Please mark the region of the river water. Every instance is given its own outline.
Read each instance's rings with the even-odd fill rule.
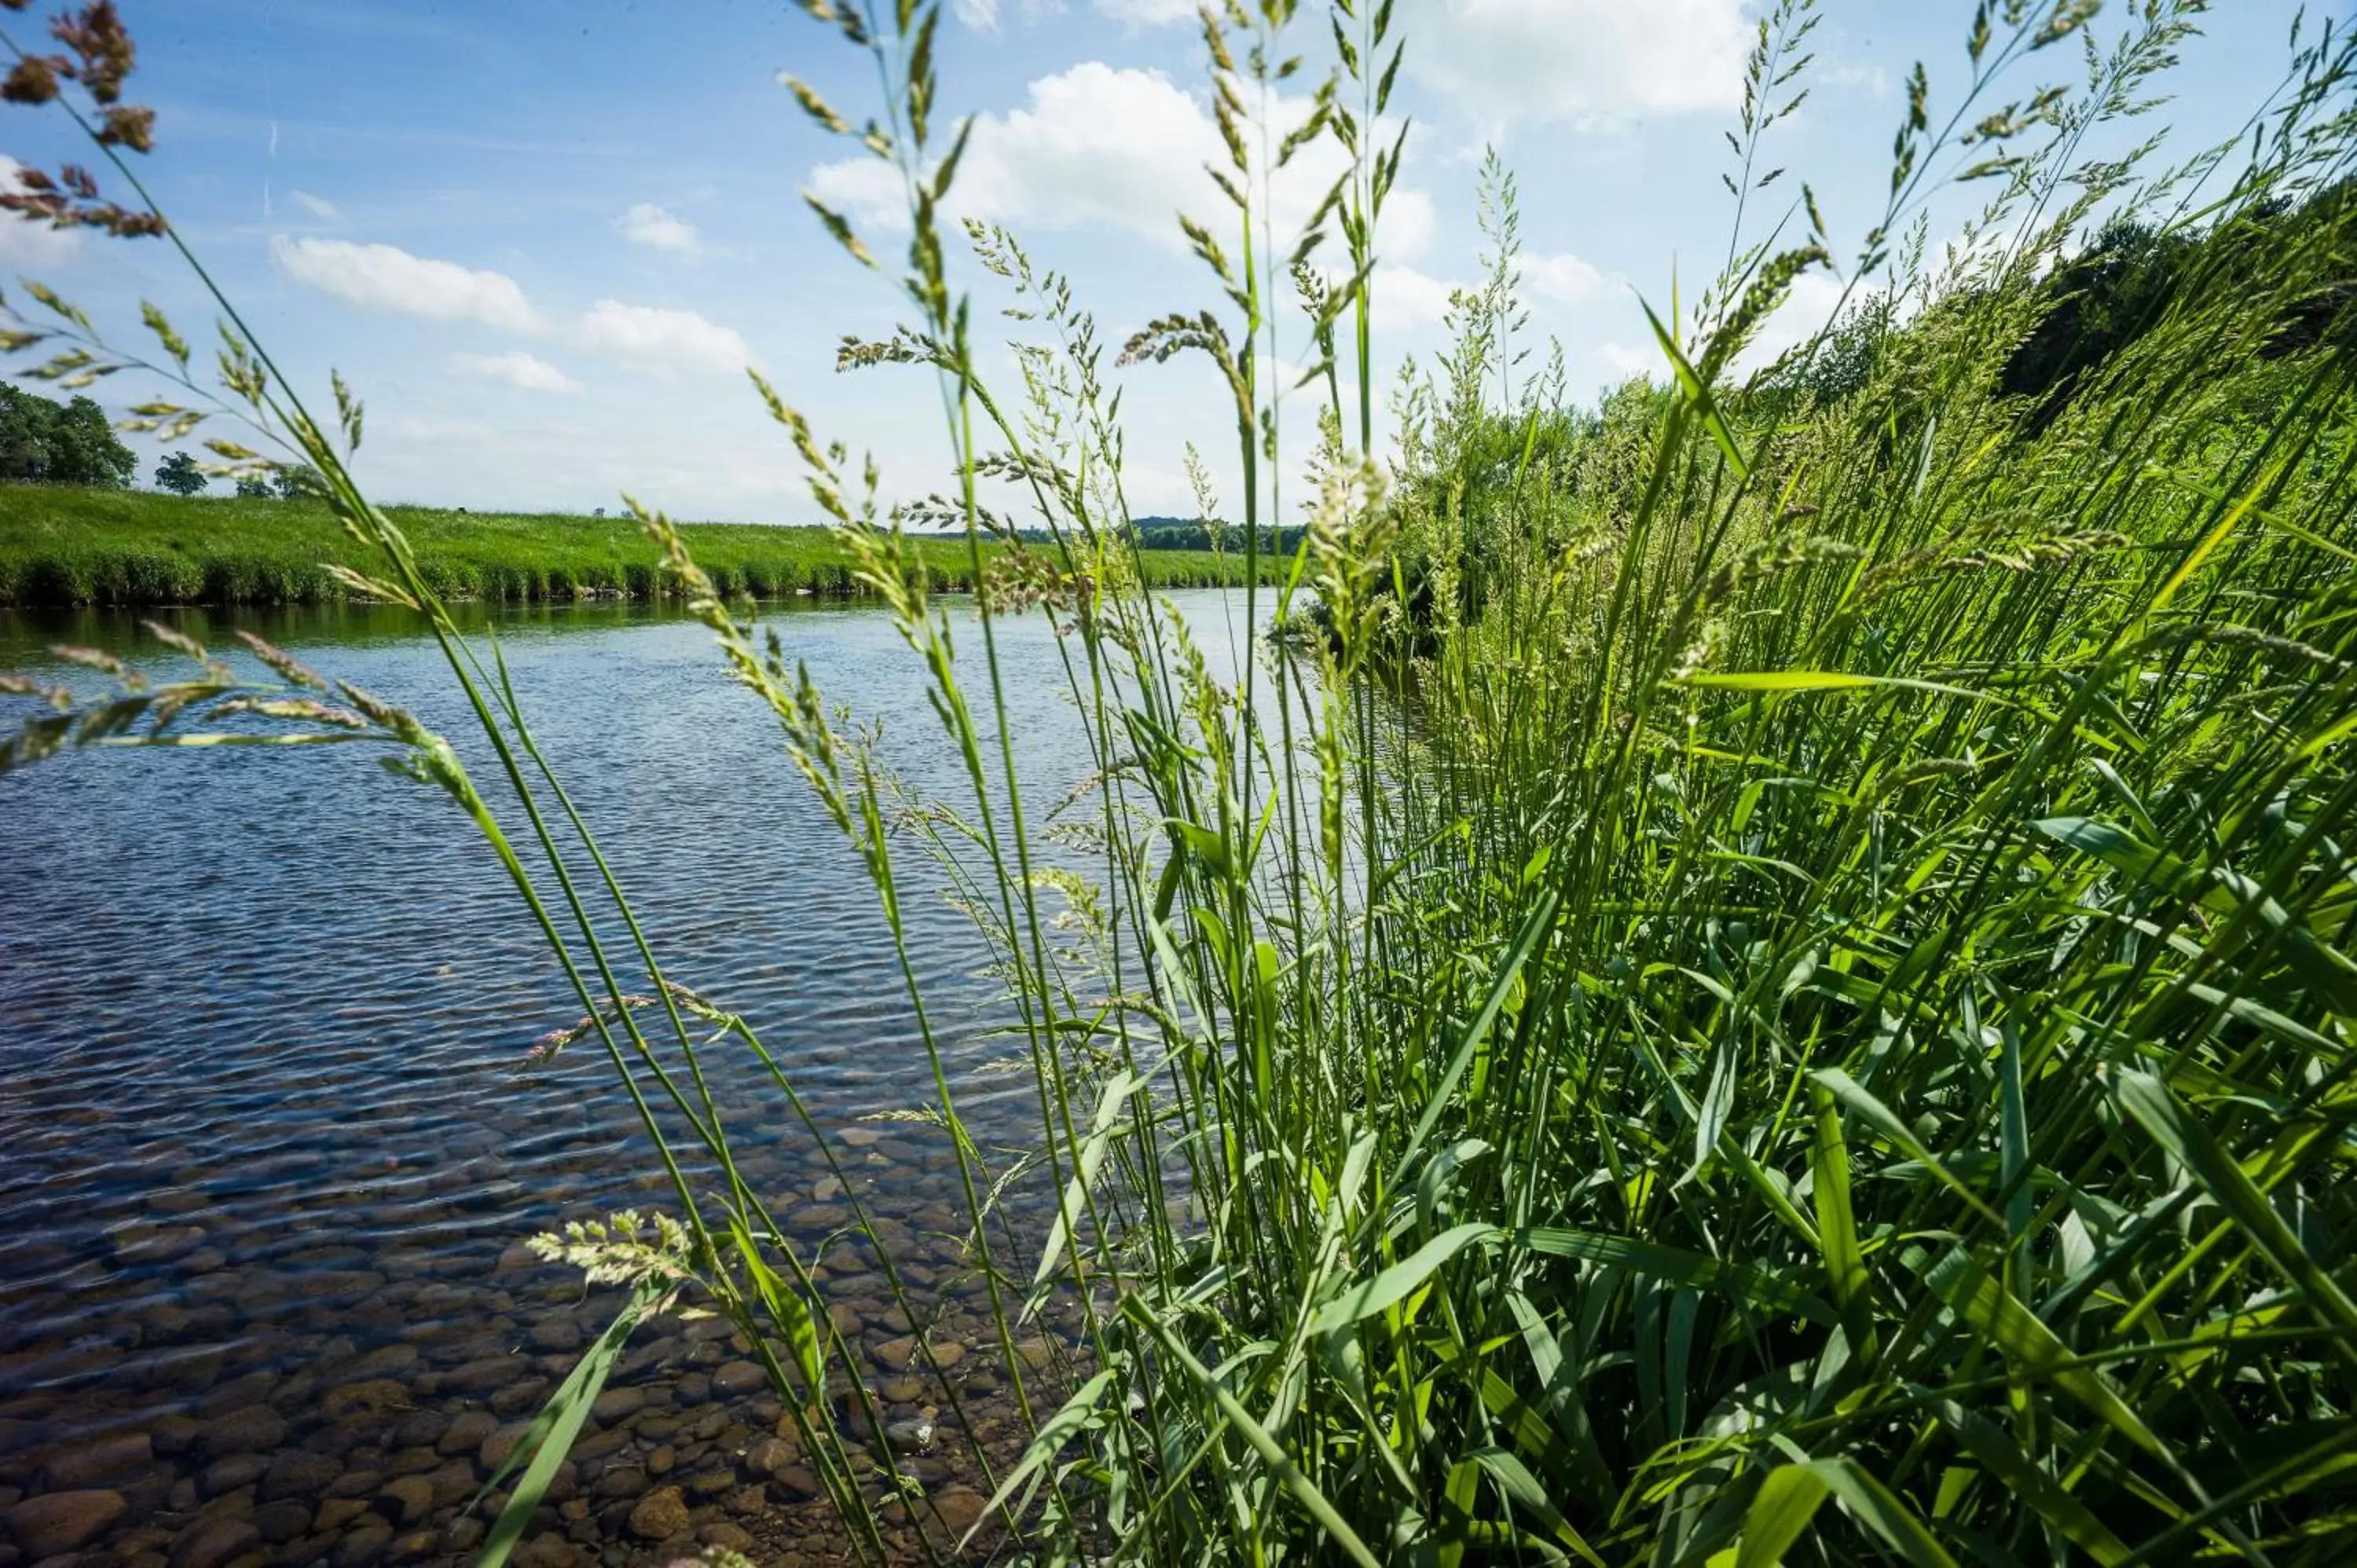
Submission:
[[[0,779],[0,1565],[59,1559],[93,1567],[468,1561],[490,1510],[467,1502],[616,1302],[518,1245],[555,1222],[669,1197],[651,1147],[595,1039],[538,1062],[532,1044],[580,1012],[508,881],[448,799],[373,765],[361,746],[75,753]],[[873,890],[748,693],[728,682],[704,628],[643,606],[487,610],[544,746],[613,860],[671,974],[753,1022],[807,1097],[942,1343],[977,1350],[952,1372],[973,1423],[909,1462],[951,1515],[977,1503],[970,1444],[1014,1434],[960,1231],[963,1214],[945,1136],[923,1122],[860,1119],[930,1101],[930,1079]],[[757,1562],[833,1561],[833,1527],[780,1412],[721,1325],[666,1320],[642,1329],[517,1562],[545,1565],[663,1562],[706,1542],[747,1549]],[[167,615],[173,625],[223,651],[239,626],[277,641],[314,668],[412,707],[492,774],[437,650],[404,610],[349,607]],[[961,775],[925,700],[920,671],[878,609],[813,606],[764,611],[825,693],[885,723],[885,753],[916,788],[953,796]],[[1020,1144],[1032,1122],[1029,1075],[993,1072],[1009,1052],[976,932],[944,898],[909,897],[910,938],[963,1107],[994,1153]],[[740,1055],[715,1062],[723,1102],[751,1106],[740,1161],[813,1253],[849,1216],[813,1140]],[[1051,631],[1039,620],[1001,628],[1017,764],[1033,800],[1054,800],[1089,765]],[[931,1415],[947,1395],[903,1371],[908,1329],[869,1254],[838,1240],[820,1268],[891,1419]],[[48,643],[95,644],[162,672],[171,663],[125,615],[0,614],[0,667],[56,678]],[[1243,602],[1211,592],[1174,596],[1224,669]],[[1052,1326],[1025,1353],[1052,1369],[1069,1348]]]

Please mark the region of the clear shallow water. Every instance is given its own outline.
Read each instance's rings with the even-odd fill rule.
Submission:
[[[526,1051],[580,1008],[473,828],[445,797],[375,767],[361,746],[68,755],[0,780],[0,1568],[71,1551],[87,1565],[461,1560],[473,1532],[459,1514],[512,1424],[529,1416],[613,1305],[516,1247],[557,1220],[668,1198],[643,1133],[594,1040],[540,1065]],[[500,643],[544,748],[607,849],[672,975],[751,1019],[825,1124],[851,1135],[837,1147],[942,1339],[983,1347],[978,1283],[953,1238],[959,1204],[945,1139],[926,1126],[856,1119],[931,1099],[927,1072],[873,892],[748,694],[728,683],[702,627],[641,607],[591,606],[499,614]],[[660,1561],[693,1537],[752,1543],[757,1562],[827,1552],[808,1472],[770,1439],[780,1413],[710,1324],[643,1329],[527,1562]],[[404,611],[349,607],[173,617],[219,652],[244,625],[323,671],[407,705],[452,737],[495,802],[491,768],[435,648]],[[955,797],[959,778],[909,656],[880,611],[809,607],[771,616],[823,690],[885,725],[885,751],[913,785]],[[969,1116],[1009,1143],[1028,1126],[1028,1077],[970,1074],[999,1055],[979,938],[942,899],[909,897],[910,934]],[[716,1066],[754,1179],[813,1245],[848,1218],[809,1138],[748,1061]],[[1035,800],[1056,800],[1089,766],[1047,628],[1003,628],[1018,763]],[[888,1305],[872,1257],[838,1242],[824,1261],[893,1414],[916,1416],[943,1401],[890,1365],[908,1323]],[[90,642],[164,668],[131,617],[0,615],[0,667],[42,671],[50,641]],[[1009,1423],[984,1354],[962,1376],[984,1437]],[[973,1479],[963,1434],[915,1463],[938,1489]],[[1216,650],[1222,596],[1179,596]],[[640,1505],[678,1486],[686,1528],[666,1508]]]

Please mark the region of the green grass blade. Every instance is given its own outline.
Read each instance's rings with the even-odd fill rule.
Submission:
[[[1781,1465],[1767,1474],[1747,1510],[1739,1541],[1733,1556],[1733,1568],[1778,1568],[1786,1553],[1809,1528],[1820,1505],[1830,1493],[1830,1484],[1815,1466],[1805,1463]]]
[[[1468,1246],[1501,1237],[1506,1233],[1488,1224],[1468,1222],[1457,1226],[1428,1241],[1405,1260],[1383,1270],[1326,1304],[1312,1320],[1310,1332],[1318,1335],[1331,1334],[1391,1307],[1421,1286],[1431,1275]]]
[[[2115,1079],[2114,1094],[2123,1110],[2196,1178],[2238,1228],[2319,1316],[2343,1329],[2357,1328],[2357,1304],[2317,1261],[2240,1164],[2222,1150],[2207,1128],[2195,1120],[2157,1075],[2124,1070]],[[2336,1340],[2349,1355],[2347,1339]]]
[[[667,1282],[641,1283],[606,1330],[588,1348],[499,1467],[486,1480],[477,1498],[498,1487],[521,1465],[524,1471],[488,1534],[477,1558],[477,1568],[500,1568],[526,1530],[569,1451],[631,1332],[672,1287]]]

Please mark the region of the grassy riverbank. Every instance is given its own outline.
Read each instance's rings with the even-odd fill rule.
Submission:
[[[242,499],[0,484],[0,603],[20,606],[308,603],[350,596],[326,564],[371,572],[382,570],[372,550],[353,542],[323,502]],[[590,595],[651,598],[665,593],[657,548],[630,517],[468,512],[397,506],[388,510],[414,546],[424,575],[447,598],[560,601]],[[698,560],[724,591],[766,596],[856,593],[852,557],[828,531],[814,528],[705,523],[682,528]],[[1157,587],[1207,586],[1243,582],[1243,558],[1197,551],[1147,551],[1140,555],[1148,582]],[[970,590],[970,562],[963,539],[920,542],[937,591]]]
[[[723,1423],[704,1430],[752,1477],[670,1444],[701,1416],[619,1437],[607,1418],[765,1386],[797,1498],[823,1495],[843,1528],[840,1557],[942,1562],[981,1539],[1045,1562],[1592,1566],[2351,1561],[2357,1440],[2357,39],[2301,45],[2251,132],[2173,171],[2139,137],[2199,6],[2157,0],[2089,48],[2084,89],[2044,88],[2097,8],[1950,6],[1962,47],[1916,68],[1880,212],[1747,199],[1782,175],[1782,132],[1810,59],[1810,0],[1764,11],[1745,81],[1728,262],[1703,291],[1652,295],[1661,371],[1591,403],[1566,359],[1537,360],[1521,294],[1520,219],[1512,176],[1485,159],[1477,205],[1487,278],[1453,294],[1446,352],[1402,380],[1387,435],[1377,424],[1375,239],[1396,158],[1371,135],[1397,64],[1389,6],[1337,3],[1336,60],[1308,123],[1245,118],[1275,99],[1293,5],[1206,14],[1227,162],[1213,171],[1254,222],[1232,250],[1226,210],[1189,220],[1213,306],[1150,322],[1125,342],[1129,366],[1209,357],[1235,399],[1238,521],[1301,524],[1302,564],[1234,609],[1254,639],[1230,656],[1120,563],[1029,556],[971,636],[928,598],[936,558],[847,535],[883,592],[942,749],[927,759],[872,665],[818,672],[731,613],[748,530],[657,531],[742,721],[774,737],[872,886],[905,1006],[862,993],[921,1071],[874,1126],[835,1128],[808,1031],[763,1032],[744,877],[630,903],[625,833],[721,844],[683,790],[597,810],[561,785],[527,687],[436,624],[479,747],[263,646],[218,660],[175,628],[181,679],[63,653],[113,676],[6,688],[27,705],[0,768],[72,747],[352,745],[440,795],[479,830],[518,928],[546,939],[580,1021],[542,1037],[534,1058],[596,1053],[632,1099],[647,1206],[533,1239],[529,1253],[631,1289],[610,1327],[554,1383],[545,1415],[489,1472],[481,1563],[690,1548],[719,1505],[777,1469]],[[843,369],[922,368],[914,398],[946,403],[953,490],[1020,475],[1034,510],[1018,521],[1101,536],[1128,448],[1094,317],[1017,241],[972,232],[984,273],[970,299],[948,282],[944,218],[964,134],[930,114],[938,2],[825,7],[885,84],[868,147],[907,198],[906,309],[888,338],[843,346]],[[490,521],[351,507],[371,565],[428,603]],[[990,944],[1001,996],[927,979],[931,929],[914,912],[945,889]],[[394,876],[443,875],[389,813],[355,827],[353,898],[407,896]],[[400,1493],[382,1525],[296,1539],[273,1563],[425,1557]],[[1114,589],[1058,623],[1046,682],[1016,666],[1000,629],[1026,608],[1070,605],[1077,572]],[[1278,169],[1321,136],[1348,162],[1334,199],[1290,235]],[[942,1198],[904,1220],[891,1124],[942,1133]],[[1085,778],[1043,779],[1037,703],[1064,700],[1086,733]],[[844,448],[780,401],[815,494],[847,517]],[[490,1391],[518,1363],[515,1311],[436,1389]],[[48,1556],[89,1492],[27,1498],[19,1560]],[[988,311],[1016,328],[1019,388],[992,385],[969,325]],[[1948,244],[1942,171],[1964,160],[1987,205]],[[1825,330],[1774,355],[1803,281],[1833,290]],[[965,1119],[1026,1099],[1039,1141],[1009,1146]],[[1292,384],[1263,374],[1278,342],[1331,356]],[[285,432],[355,498],[339,450],[306,425]],[[317,1449],[382,1460],[413,1438],[349,1434]],[[207,1492],[240,1426],[192,1439]],[[1009,1213],[1019,1176],[1055,1203],[1040,1230]],[[930,1444],[977,1455],[977,1484],[952,1486]],[[1189,453],[1200,512],[1218,512],[1210,462]],[[781,1141],[807,1162],[781,1182],[761,1162]]]

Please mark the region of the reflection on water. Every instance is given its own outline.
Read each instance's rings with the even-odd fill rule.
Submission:
[[[69,756],[0,780],[0,1568],[67,1555],[89,1566],[463,1561],[491,1509],[463,1507],[615,1303],[521,1250],[522,1238],[559,1221],[667,1197],[641,1129],[593,1040],[544,1065],[526,1061],[531,1042],[579,1013],[504,879],[451,803],[342,747]],[[981,1288],[957,1240],[961,1206],[946,1140],[927,1123],[856,1120],[930,1098],[897,971],[866,880],[744,693],[726,682],[703,628],[656,608],[608,605],[488,612],[540,739],[608,850],[673,975],[752,1019],[833,1133],[939,1344],[983,1350],[952,1369],[983,1439],[1013,1434],[986,1346]],[[739,1546],[759,1561],[830,1560],[813,1478],[746,1352],[710,1320],[642,1328],[519,1563],[660,1562],[697,1542]],[[176,626],[221,647],[243,625],[318,668],[413,708],[455,740],[487,789],[495,773],[416,618],[392,607],[322,607],[279,612],[174,612]],[[876,610],[814,607],[777,618],[787,644],[825,691],[887,722],[887,752],[916,785],[948,793],[958,780],[906,650]],[[1020,1136],[1025,1080],[970,1073],[996,1054],[980,941],[943,900],[909,898],[911,937],[970,1115]],[[833,1176],[749,1062],[716,1065],[723,1101],[759,1109],[737,1123],[747,1167],[790,1230],[814,1246],[850,1218]],[[821,1269],[892,1419],[927,1416],[947,1395],[909,1373],[909,1330],[865,1244],[834,1241]],[[1001,631],[1026,784],[1059,794],[1087,768],[1049,631],[1036,624]],[[50,641],[87,642],[162,666],[128,616],[0,615],[0,668],[39,668]],[[910,1463],[951,1518],[979,1508],[967,1440],[945,1422],[937,1445]],[[1219,595],[1179,596],[1208,632],[1225,618]],[[1053,1326],[1025,1354],[1046,1365],[1060,1354]]]

